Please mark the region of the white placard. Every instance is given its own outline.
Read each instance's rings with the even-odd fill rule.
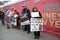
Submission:
[[[30,24],[30,21],[28,20],[24,22],[21,22],[21,25],[26,25]]]
[[[19,15],[14,15],[12,19],[12,23],[11,21],[12,25],[17,26],[17,16]]]
[[[31,17],[40,17],[39,12],[32,12],[31,15]]]
[[[31,18],[31,26],[30,30],[31,32],[38,31],[42,31],[38,28],[41,26],[38,25],[43,25],[43,23],[42,19],[38,18]]]

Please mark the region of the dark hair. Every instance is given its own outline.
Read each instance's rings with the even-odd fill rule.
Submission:
[[[15,9],[14,11],[16,12],[18,10]]]
[[[24,7],[26,6],[21,6]]]
[[[34,12],[35,12],[34,9],[37,9],[36,11],[38,11],[37,6],[36,8],[35,6],[32,10]]]

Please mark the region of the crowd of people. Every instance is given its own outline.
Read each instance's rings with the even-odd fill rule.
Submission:
[[[28,13],[27,14],[26,16],[29,18],[27,18],[30,22],[30,20],[32,17],[31,18],[31,13],[29,9],[25,6],[21,6],[23,7],[22,12],[20,16],[19,11],[13,8],[9,10],[7,8],[6,11],[5,15],[6,19],[5,22],[7,23],[4,23],[4,12],[1,12],[0,10],[0,20],[1,20],[3,25],[6,24],[7,25],[7,29],[14,28],[21,29],[20,26],[24,27],[23,28],[23,31],[27,31],[28,35],[31,31],[30,30],[30,24],[25,25],[21,25],[21,21],[22,22],[26,21],[26,18],[21,20],[21,17],[20,19],[21,15],[23,15],[24,14]],[[40,37],[40,31],[34,31],[34,39],[39,39]],[[33,7],[32,10],[32,12],[38,12],[40,16],[41,17],[35,17],[38,18],[42,18],[42,16],[40,12],[39,12],[37,7]]]

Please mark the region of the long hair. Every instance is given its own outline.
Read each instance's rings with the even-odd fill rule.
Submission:
[[[37,7],[35,7],[31,10],[34,12],[37,12],[38,11]],[[36,11],[33,10],[36,9]]]
[[[38,11],[37,7],[34,7],[32,10],[32,12],[39,12],[40,18],[42,18],[42,16],[40,12]],[[36,10],[37,11],[34,10],[35,8]]]

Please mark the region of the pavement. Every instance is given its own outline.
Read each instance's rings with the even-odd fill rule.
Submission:
[[[33,33],[28,34],[27,32],[20,29],[19,30],[17,29],[12,29],[14,28],[7,29],[6,25],[0,25],[0,40],[37,40],[39,39],[34,39],[34,37]],[[42,32],[41,31],[41,36],[39,40],[60,40],[60,38],[55,37],[44,33]]]

